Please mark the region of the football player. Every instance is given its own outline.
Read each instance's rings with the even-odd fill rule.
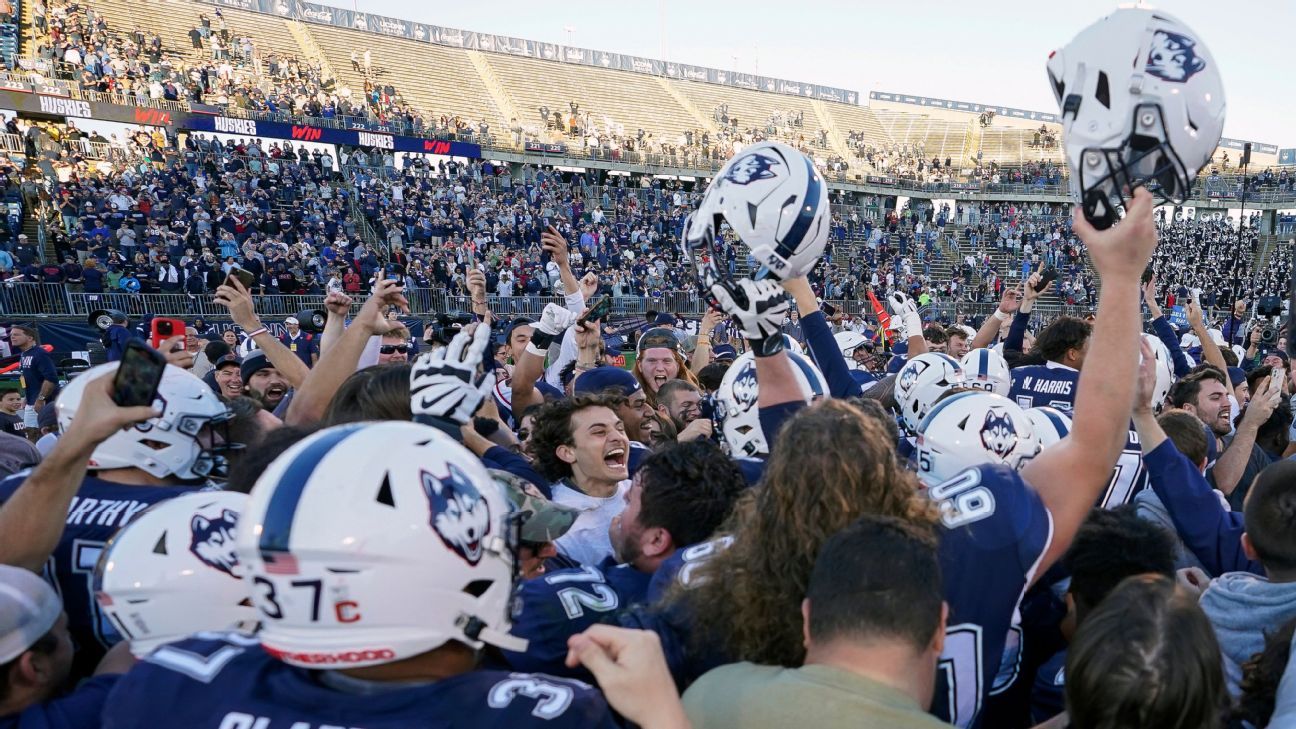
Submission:
[[[563,666],[569,638],[596,623],[613,623],[623,610],[642,601],[655,570],[675,553],[710,536],[728,514],[734,499],[747,486],[737,466],[709,441],[692,441],[672,445],[647,457],[633,479],[624,510],[612,520],[608,533],[616,557],[600,565],[560,570],[523,582],[519,591],[520,605],[513,618],[512,634],[528,641],[526,652],[503,651],[504,660],[511,669],[583,677],[589,674]]]
[[[93,597],[94,569],[108,539],[151,505],[203,487],[208,477],[224,475],[227,466],[223,454],[236,446],[220,434],[233,415],[205,383],[177,366],[167,365],[159,386],[153,416],[131,427],[103,432],[101,441],[59,439],[60,458],[53,453],[33,472],[16,474],[0,484],[0,501],[6,501],[5,509],[28,515],[3,535],[3,562],[45,573],[56,582],[68,614],[69,630],[77,646],[73,677],[87,677],[108,648],[123,639]],[[119,364],[115,362],[93,368],[72,380],[55,402],[60,424],[65,434],[76,420],[96,410],[148,413],[148,409],[118,409],[107,393]],[[44,519],[47,515],[58,515],[58,524]]]
[[[238,560],[246,566],[254,604],[264,627],[256,638],[235,632],[202,634],[158,649],[119,680],[108,701],[102,725],[107,728],[175,726],[194,727],[362,726],[372,729],[424,726],[453,717],[465,727],[613,727],[613,713],[597,690],[581,682],[541,675],[478,670],[479,655],[486,646],[525,651],[525,642],[507,634],[517,561],[518,523],[503,489],[471,453],[435,428],[415,423],[382,422],[338,426],[313,434],[277,458],[254,488],[236,540]]]

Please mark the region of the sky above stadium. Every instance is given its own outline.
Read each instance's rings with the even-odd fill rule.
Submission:
[[[1044,63],[1050,51],[1066,43],[1075,32],[1114,8],[1116,3],[1091,0],[994,0],[978,3],[955,0],[907,0],[903,2],[809,0],[787,3],[698,0],[567,0],[558,3],[529,0],[492,0],[488,2],[430,3],[412,0],[322,0],[326,4],[446,27],[485,32],[827,85],[858,91],[864,100],[870,91],[888,91],[1055,113],[1056,104],[1046,81]],[[1296,36],[1296,3],[1291,0],[1251,0],[1229,4],[1203,0],[1164,0],[1154,6],[1171,12],[1203,36],[1223,73],[1228,107],[1225,136],[1296,147],[1296,72],[1290,55]]]

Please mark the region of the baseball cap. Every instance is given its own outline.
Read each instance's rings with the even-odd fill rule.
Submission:
[[[0,664],[6,664],[23,654],[52,628],[63,611],[60,599],[48,583],[28,570],[7,565],[0,565]]]
[[[622,397],[627,397],[636,392],[640,391],[641,387],[637,379],[629,371],[613,366],[602,366],[582,373],[576,378],[573,390],[574,394],[591,394],[600,393],[610,390],[616,390]]]
[[[523,517],[520,536],[522,540],[536,543],[553,541],[564,535],[572,526],[580,513],[578,509],[558,504],[547,499],[528,481],[511,473],[497,469],[490,469],[490,473],[505,490],[509,498]]]
[[[725,360],[732,361],[737,358],[737,351],[732,345],[726,344],[722,344],[714,347],[712,351],[716,360],[719,361]]]
[[[1236,387],[1240,384],[1246,381],[1246,372],[1241,367],[1231,366],[1228,369],[1228,376],[1231,387]]]
[[[296,317],[290,316],[284,319],[284,325],[299,325],[299,321]]]
[[[240,368],[241,378],[245,383],[249,381],[252,375],[261,370],[273,367],[262,350],[252,350],[242,361]]]
[[[676,320],[674,316],[668,313],[660,313],[655,318],[653,323],[656,325],[676,325]]]
[[[675,352],[679,351],[680,342],[674,331],[661,328],[652,328],[643,333],[640,337],[637,344],[637,354],[641,356],[646,349],[659,348],[666,348]]]
[[[241,360],[237,355],[231,352],[217,358],[213,365],[214,369],[218,370],[225,365],[230,364],[241,367]]]

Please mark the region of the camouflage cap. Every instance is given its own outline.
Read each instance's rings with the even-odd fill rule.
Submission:
[[[521,537],[523,541],[539,543],[554,541],[565,534],[569,530],[579,514],[579,510],[554,503],[543,496],[535,486],[528,481],[511,473],[497,469],[489,469],[492,475],[505,489],[510,500],[525,517],[521,527]]]

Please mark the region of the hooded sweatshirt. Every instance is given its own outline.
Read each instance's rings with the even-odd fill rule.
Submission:
[[[1241,665],[1263,649],[1265,632],[1271,633],[1296,616],[1296,582],[1276,583],[1250,573],[1232,571],[1217,578],[1203,594],[1199,603],[1214,628],[1223,654],[1226,677],[1230,694],[1236,699],[1240,694]]]

